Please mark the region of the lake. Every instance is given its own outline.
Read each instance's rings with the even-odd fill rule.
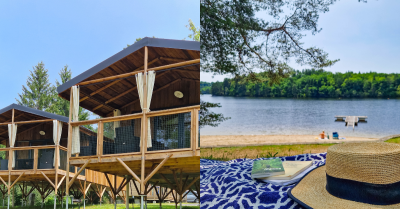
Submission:
[[[232,118],[222,123],[217,127],[205,127],[200,130],[201,135],[317,135],[323,130],[331,136],[333,132],[339,132],[339,136],[348,136],[376,138],[396,134],[400,134],[400,99],[302,99],[280,98],[260,98],[234,97],[212,96],[208,94],[201,96],[201,100],[221,104],[222,108],[211,108],[213,112],[225,114],[223,115]],[[354,128],[354,132],[352,128],[346,128],[344,122],[335,122],[334,115],[357,116],[368,116],[367,123],[360,123]]]

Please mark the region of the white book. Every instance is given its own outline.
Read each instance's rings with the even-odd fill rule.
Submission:
[[[280,186],[285,186],[293,184],[298,182],[307,174],[312,170],[318,167],[316,165],[312,165],[302,172],[295,177],[289,180],[271,180],[259,179],[262,181],[266,183],[269,183]]]
[[[263,178],[261,179],[268,180],[289,180],[294,178],[299,174],[308,168],[313,164],[313,161],[286,161],[282,162],[285,172],[284,174],[278,175]]]

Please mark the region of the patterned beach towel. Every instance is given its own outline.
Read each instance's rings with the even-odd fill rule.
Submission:
[[[258,159],[239,159],[228,161],[227,162],[201,159],[200,162],[201,185],[200,186],[201,198],[201,209],[233,208],[237,209],[242,208],[277,209],[298,209],[302,208],[298,204],[288,197],[287,191],[294,186],[278,186],[251,179],[251,173],[253,161],[267,159],[265,158]],[[302,161],[313,160],[316,166],[320,166],[325,165],[326,153],[318,154],[306,154],[287,157],[281,157],[282,161]]]

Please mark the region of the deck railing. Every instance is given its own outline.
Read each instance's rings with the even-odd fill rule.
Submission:
[[[132,153],[141,154],[141,144],[146,144],[145,153],[189,150],[196,151],[199,147],[199,132],[198,123],[199,105],[194,106],[149,112],[144,115],[141,113],[103,118],[85,121],[71,122],[71,126],[77,126],[93,124],[97,125],[97,132],[88,131],[82,127],[80,130],[80,152],[79,157],[86,156],[104,156],[127,153]],[[150,123],[142,123],[142,120],[150,121]],[[144,136],[144,131],[146,131],[147,139]],[[150,124],[150,131],[148,131],[148,124]]]
[[[0,171],[17,170],[44,170],[55,169],[54,165],[55,155],[55,151],[58,147],[54,145],[46,145],[44,146],[38,146],[6,148],[0,148]],[[58,146],[59,150],[59,156],[60,160],[59,169],[66,171],[67,153],[67,148],[62,146]],[[70,172],[75,173],[77,168],[73,167],[74,169]],[[9,151],[13,152],[10,159]],[[13,158],[15,158],[13,167]],[[11,159],[11,162],[8,160]]]

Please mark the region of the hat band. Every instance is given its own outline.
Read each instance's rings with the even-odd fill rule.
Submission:
[[[389,184],[376,184],[361,182],[333,177],[326,174],[326,178],[327,182],[326,186],[326,190],[332,195],[340,198],[358,202],[377,205],[388,205],[400,203],[400,182]]]

